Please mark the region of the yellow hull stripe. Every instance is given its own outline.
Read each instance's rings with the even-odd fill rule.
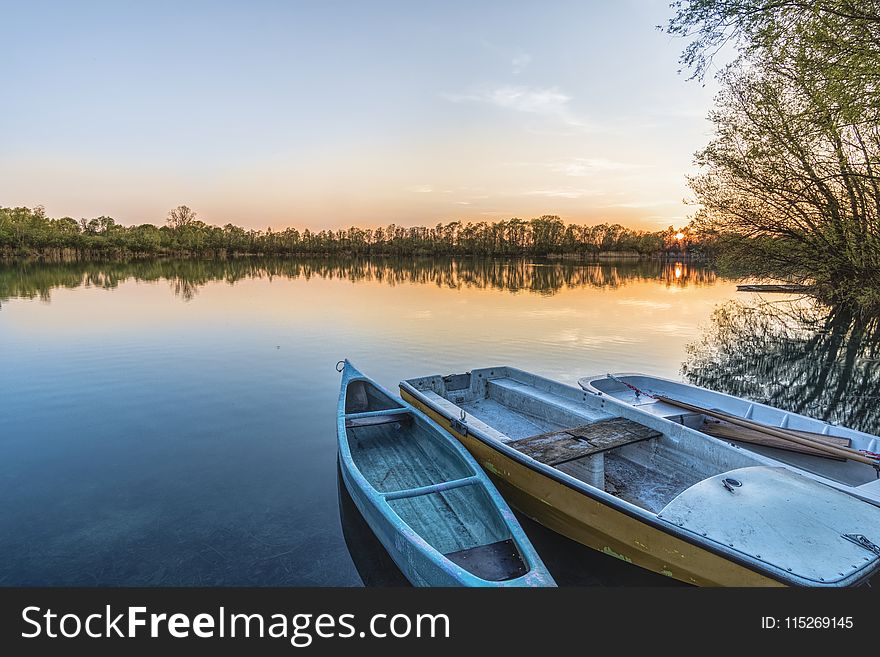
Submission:
[[[587,496],[510,458],[472,436],[462,436],[451,428],[451,422],[404,390],[400,390],[404,399],[430,417],[460,441],[488,473],[499,490],[511,505],[540,524],[584,545],[649,570],[689,583],[702,586],[785,586],[781,582],[651,526],[608,505]]]

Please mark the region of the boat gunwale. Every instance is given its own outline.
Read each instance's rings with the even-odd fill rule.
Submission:
[[[828,435],[833,437],[848,438],[856,437],[880,440],[880,436],[842,425],[836,424],[796,412],[787,410],[767,404],[704,387],[651,374],[636,372],[613,372],[613,376],[618,378],[631,377],[638,377],[657,380],[665,383],[692,389],[737,402],[743,402],[753,406],[793,417],[803,418],[820,424],[824,427],[828,427]],[[594,387],[591,382],[598,380],[610,380],[607,374],[578,377],[578,384],[581,390],[595,396],[631,406],[633,405],[609,393]],[[835,429],[846,433],[830,433]],[[667,416],[657,415],[659,417],[668,420]]]
[[[665,383],[692,389],[714,396],[747,404],[753,407],[814,422],[825,428],[819,433],[832,437],[866,441],[870,447],[869,441],[876,440],[880,441],[880,436],[861,431],[769,405],[695,385],[649,374],[634,372],[620,372],[612,375],[619,378],[626,377],[638,377],[656,380]],[[786,468],[880,508],[880,492],[866,487],[874,485],[874,480],[854,485],[827,475],[764,454],[749,448],[748,444],[736,445],[736,447],[747,451],[757,458],[777,460]],[[659,414],[643,408],[646,404],[637,405],[591,386],[593,380],[609,380],[606,374],[578,378],[578,385],[583,392],[608,403],[619,404],[638,412],[648,414],[660,421],[678,426],[692,435],[696,434],[718,440],[726,444],[734,444],[729,440],[707,434],[699,429],[680,424],[673,419],[681,414],[677,413],[667,415]],[[717,410],[723,410],[739,417],[746,418],[723,408]],[[787,428],[780,426],[767,424],[772,428]]]
[[[484,587],[555,586],[555,581],[513,514],[508,504],[495,488],[482,468],[458,440],[426,414],[405,400],[401,399],[361,372],[345,358],[337,410],[337,439],[340,465],[344,480],[349,479],[359,489],[372,505],[385,519],[396,533],[401,536],[438,570],[450,576],[459,586],[472,585]],[[414,421],[421,421],[441,438],[447,437],[446,443],[473,471],[471,475],[440,483],[453,484],[450,488],[472,485],[479,486],[487,496],[498,516],[514,541],[527,569],[523,575],[507,580],[489,580],[481,578],[449,559],[400,517],[388,502],[408,498],[403,494],[434,486],[420,487],[384,493],[377,490],[360,470],[353,458],[348,439],[348,429],[345,425],[347,415],[359,415],[345,413],[345,403],[349,384],[356,381],[366,381],[396,401],[400,401],[403,406],[368,413],[375,415],[399,413],[403,410],[411,415]],[[359,507],[359,496],[352,495],[353,502]],[[394,552],[386,546],[393,560]],[[443,490],[421,492],[443,492]]]
[[[465,424],[468,434],[492,449],[530,469],[613,509],[690,544],[706,550],[783,583],[802,586],[806,583],[816,587],[836,588],[853,586],[868,580],[878,572],[876,558],[866,565],[875,564],[870,570],[865,566],[853,573],[837,579],[821,581],[795,574],[717,541],[678,526],[655,514],[558,470],[522,453],[503,442],[484,433],[480,428]],[[399,388],[451,423],[458,420],[424,396],[410,381],[438,377],[442,379],[442,375],[428,375],[399,382]],[[509,374],[519,374],[557,386],[570,387],[573,391],[580,389],[509,366],[497,366],[469,370],[494,370]],[[612,397],[602,396],[603,403],[608,403],[613,407],[631,407],[626,403]],[[449,431],[457,435],[451,425]],[[507,378],[503,375],[492,378]]]

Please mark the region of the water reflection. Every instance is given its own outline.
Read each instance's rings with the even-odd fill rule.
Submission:
[[[872,433],[880,431],[880,317],[866,310],[842,306],[826,306],[808,299],[746,303],[734,301],[719,306],[712,315],[710,326],[702,338],[687,347],[688,355],[681,373],[692,383]]]
[[[0,461],[5,465],[0,480],[0,585],[351,585],[386,582],[395,570],[382,567],[375,542],[337,487],[335,421],[340,379],[332,364],[347,355],[389,389],[404,378],[505,362],[564,382],[597,372],[639,370],[675,377],[689,342],[716,304],[736,294],[734,285],[691,263],[451,260],[425,258],[400,260],[148,260],[133,262],[0,265]],[[524,528],[559,584],[654,584],[644,571],[574,543],[521,517]]]
[[[209,260],[142,260],[130,262],[76,262],[58,263],[24,262],[0,266],[0,303],[16,298],[50,300],[53,289],[86,287],[113,289],[130,279],[147,282],[167,281],[175,294],[184,300],[191,300],[204,285],[217,280],[232,284],[245,279],[302,278],[343,279],[352,282],[376,282],[392,286],[402,284],[429,284],[448,289],[496,289],[515,293],[521,291],[552,295],[566,288],[618,288],[634,282],[655,281],[667,287],[705,286],[716,283],[717,275],[705,267],[681,261],[639,260],[608,263],[589,263],[553,261],[431,258],[398,259],[286,259],[252,258]]]
[[[340,520],[344,541],[360,578],[365,586],[411,586],[368,525],[344,485],[339,467],[337,465],[337,483]]]

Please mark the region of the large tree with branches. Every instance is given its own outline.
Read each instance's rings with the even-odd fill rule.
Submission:
[[[698,78],[706,75],[719,51],[731,43],[738,49],[734,60],[716,72],[721,88],[711,119],[715,127],[714,139],[696,156],[702,172],[690,181],[701,207],[696,220],[703,230],[717,232],[725,241],[729,258],[748,262],[760,273],[789,275],[844,290],[872,279],[880,287],[880,1],[822,0],[807,3],[764,0],[684,0],[673,5],[676,12],[666,28],[670,33],[691,39],[680,61]]]

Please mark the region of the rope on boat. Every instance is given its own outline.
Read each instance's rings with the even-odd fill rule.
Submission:
[[[612,374],[608,373],[607,378],[611,379],[621,384],[634,391],[637,397],[644,395],[645,396],[653,399],[657,399],[657,396],[656,396],[644,391],[629,383],[620,379]]]
[[[336,364],[335,368],[337,372],[342,372],[345,366],[345,360],[341,360],[336,363]]]

